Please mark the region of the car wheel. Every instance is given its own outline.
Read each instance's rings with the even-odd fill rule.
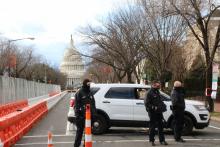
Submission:
[[[193,124],[192,119],[188,116],[185,115],[184,118],[184,123],[182,135],[190,135],[192,133],[193,129]]]
[[[192,133],[193,129],[193,124],[192,119],[188,116],[185,115],[184,118],[184,123],[182,133],[182,135],[190,135]],[[172,131],[174,131],[174,119],[172,119],[171,123],[170,127],[171,126]]]
[[[99,115],[98,114],[94,121],[92,127],[92,133],[94,134],[98,134],[96,135],[104,133],[107,129],[107,123],[105,118],[103,117],[105,116]]]
[[[175,123],[173,118],[170,125],[170,129],[172,130],[173,133],[174,131],[174,127]]]
[[[69,117],[67,118],[69,122],[75,124],[75,120],[76,122],[75,117]]]

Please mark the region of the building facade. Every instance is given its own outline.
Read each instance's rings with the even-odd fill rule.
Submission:
[[[185,48],[185,52],[184,56],[186,57],[187,65],[187,69],[190,69],[195,61],[196,57],[199,55],[205,59],[204,51],[203,50],[197,39],[195,37],[191,32],[192,31],[188,30],[187,35],[187,36],[184,48]],[[220,22],[220,10],[216,10],[214,14],[212,16],[210,20],[209,29],[208,27],[209,32],[208,32],[209,37],[209,41],[210,47],[212,47],[214,43],[216,35],[215,37],[217,30],[217,28]],[[214,59],[214,63],[216,63],[220,64],[220,50],[219,47],[216,51]],[[199,31],[198,28],[194,28],[195,32]],[[202,38],[201,39],[202,41]]]
[[[74,44],[72,37],[72,35],[71,34],[71,38],[69,46],[66,49],[64,53],[63,59],[60,66],[60,71],[65,74],[67,75],[67,79],[66,88],[72,88],[79,87],[81,85],[82,77],[84,76],[85,72],[85,67],[82,61],[82,57],[81,56],[75,47]]]

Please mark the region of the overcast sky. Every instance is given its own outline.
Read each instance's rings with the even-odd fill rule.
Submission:
[[[42,54],[51,64],[55,65],[59,65],[62,59],[63,53],[68,44],[70,40],[70,35],[73,34],[73,38],[75,43],[76,48],[80,49],[81,43],[80,39],[76,31],[87,24],[95,24],[98,20],[102,20],[109,12],[114,10],[118,6],[122,5],[128,0],[0,0],[1,3],[0,8],[0,35],[9,39],[17,39],[27,37],[34,37],[36,40],[24,40],[15,42],[24,45],[33,45],[37,53]]]

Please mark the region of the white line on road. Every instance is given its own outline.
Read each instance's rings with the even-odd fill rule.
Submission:
[[[218,127],[213,126],[209,125],[210,128],[212,128],[220,130],[220,128]]]
[[[23,136],[23,138],[39,138],[46,137],[47,139],[48,135],[36,135],[34,136]],[[73,135],[59,134],[57,135],[51,135],[54,137],[67,137],[71,136],[72,138]]]
[[[40,143],[33,143],[19,144],[15,144],[15,146],[25,146],[38,145],[46,145],[49,143],[45,142],[40,142],[42,143],[38,142]],[[53,144],[72,144],[75,142],[53,142]]]
[[[93,141],[93,143],[121,143],[136,142],[148,142],[148,140],[114,140],[112,141]],[[45,145],[48,143],[46,142],[43,142],[39,143],[33,143],[19,144],[15,144],[15,146],[23,146],[38,145]],[[220,137],[219,139],[204,139],[200,138],[202,139],[185,139],[183,140],[190,141],[220,141]],[[53,142],[53,144],[72,144],[75,142]],[[166,139],[166,141],[174,141],[174,139]],[[156,141],[158,141],[157,139]]]
[[[67,122],[66,131],[66,135],[73,135],[73,131],[77,130],[76,129],[76,127],[72,122],[71,124],[68,120]]]
[[[141,128],[142,130],[147,131],[150,129],[148,128]]]
[[[116,142],[120,143],[121,142],[148,142],[148,140],[116,140],[112,141],[93,141],[96,142],[105,142],[109,143]],[[203,138],[199,139],[198,138],[196,139],[185,139],[183,140],[190,141],[220,141],[220,137],[219,139],[201,139]],[[174,141],[174,139],[166,139],[166,141]],[[155,140],[158,141],[160,140]]]

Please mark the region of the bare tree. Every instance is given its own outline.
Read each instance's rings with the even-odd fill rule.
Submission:
[[[37,80],[36,76],[37,77],[38,76],[37,73],[41,71],[44,72],[45,72],[45,68],[43,66],[39,66],[46,63],[46,60],[40,55],[36,55],[34,54],[32,59],[28,65],[27,68],[26,67],[20,75],[21,78],[25,78],[29,80]],[[43,80],[42,81],[43,83]]]
[[[16,78],[22,77],[23,74],[24,76],[24,71],[28,66],[31,62],[33,58],[33,49],[32,47],[24,48],[13,43],[11,43],[7,40],[5,40],[1,42],[1,48],[0,57],[1,55],[0,62],[1,60],[0,68],[1,74],[8,72],[9,76],[18,77]]]
[[[93,59],[94,59],[99,62],[102,63],[106,64],[105,65],[106,67],[106,65],[111,67],[113,71],[115,76],[117,77],[118,81],[119,82],[123,82],[121,81],[125,78],[126,74],[125,69],[124,71],[122,66],[121,68],[121,63],[119,63],[113,55],[109,55],[109,53],[105,51],[101,50],[103,49],[96,48],[96,49],[93,55],[92,54]]]
[[[212,24],[211,19],[214,13],[218,11],[218,8],[220,8],[220,5],[215,6],[214,0],[182,0],[184,1],[169,0],[174,9],[176,13],[184,19],[188,26],[192,34],[196,39],[200,45],[204,53],[206,64],[206,87],[211,89],[212,85],[212,65],[215,55],[216,51],[220,46],[220,23],[216,24],[216,27],[215,32],[211,32],[214,34],[214,39],[211,34],[210,36],[210,32],[211,24]],[[211,113],[214,109],[214,103],[210,96],[206,96],[209,106]],[[209,42],[213,39],[214,41],[215,42]]]
[[[40,82],[45,83],[53,84],[57,84],[61,85],[62,89],[66,88],[65,87],[65,84],[67,79],[66,75],[65,75],[59,71],[60,70],[52,66],[47,63],[45,62],[47,61],[42,61],[36,60],[36,62],[34,62],[25,69],[24,74],[26,75],[23,75],[26,79]]]
[[[133,82],[132,78],[132,74],[136,69],[136,67],[141,60],[143,59],[143,55],[141,51],[140,38],[139,40],[140,31],[137,26],[141,23],[141,19],[139,13],[135,10],[130,7],[124,10],[120,9],[117,13],[111,14],[108,18],[107,23],[103,23],[103,27],[96,28],[89,26],[86,32],[83,33],[88,40],[89,38],[89,44],[97,49],[93,58],[112,67],[116,73],[123,77],[126,73],[127,82],[131,83]],[[124,73],[120,74],[122,70]]]
[[[20,49],[16,50],[15,57],[16,55],[16,64],[15,73],[15,77],[20,78],[18,77],[22,77],[22,75],[24,75],[25,68],[26,70],[30,64],[31,65],[32,64],[32,60],[34,60],[34,58],[33,49],[30,47],[22,49]]]
[[[66,76],[59,72],[59,70],[49,65],[46,60],[42,58],[42,56],[35,54],[34,51],[33,47],[25,47],[19,46],[14,43],[10,43],[7,39],[4,39],[0,40],[0,75],[2,75],[7,72],[9,72],[9,76],[11,76],[19,78],[24,78],[28,80],[32,80],[41,82],[45,82],[45,75],[48,77],[46,82],[49,83],[47,82],[54,84],[60,84],[64,89],[66,80]],[[13,58],[10,57],[13,56]]]
[[[10,77],[11,76],[14,74],[14,73],[16,65],[16,53],[15,53],[17,50],[17,46],[13,44],[9,44],[8,40],[2,40],[1,43],[1,54],[0,52],[1,59],[0,57],[1,64],[0,62],[1,74],[3,74],[8,73]]]
[[[6,65],[6,56],[5,58],[6,52],[6,42],[1,39],[0,42],[1,40],[0,45],[0,75],[3,75]]]
[[[118,80],[111,67],[101,62],[96,61],[98,60],[93,60],[88,66],[85,77],[90,77],[94,82],[103,83],[107,82],[112,83],[118,82]]]
[[[178,80],[180,81],[184,81],[184,79],[185,79],[188,72],[187,67],[187,63],[186,56],[182,56],[186,54],[182,53],[184,52],[184,50],[183,46],[178,46],[176,47],[175,47],[173,51],[171,56],[172,56],[169,67],[170,67],[172,74],[172,81]],[[189,56],[191,55],[186,55]]]
[[[183,39],[185,34],[185,30],[186,26],[183,20],[180,16],[170,15],[169,10],[170,4],[165,0],[142,0],[137,2],[141,5],[140,6],[142,11],[143,19],[145,27],[141,27],[145,30],[141,31],[145,33],[143,33],[141,38],[142,40],[143,50],[147,56],[147,60],[149,60],[153,66],[152,66],[156,72],[157,79],[161,81],[162,85],[162,90],[165,86],[165,81],[169,72],[171,72],[171,68],[169,67],[170,63],[172,60],[172,53],[177,46],[177,45],[181,43]]]

